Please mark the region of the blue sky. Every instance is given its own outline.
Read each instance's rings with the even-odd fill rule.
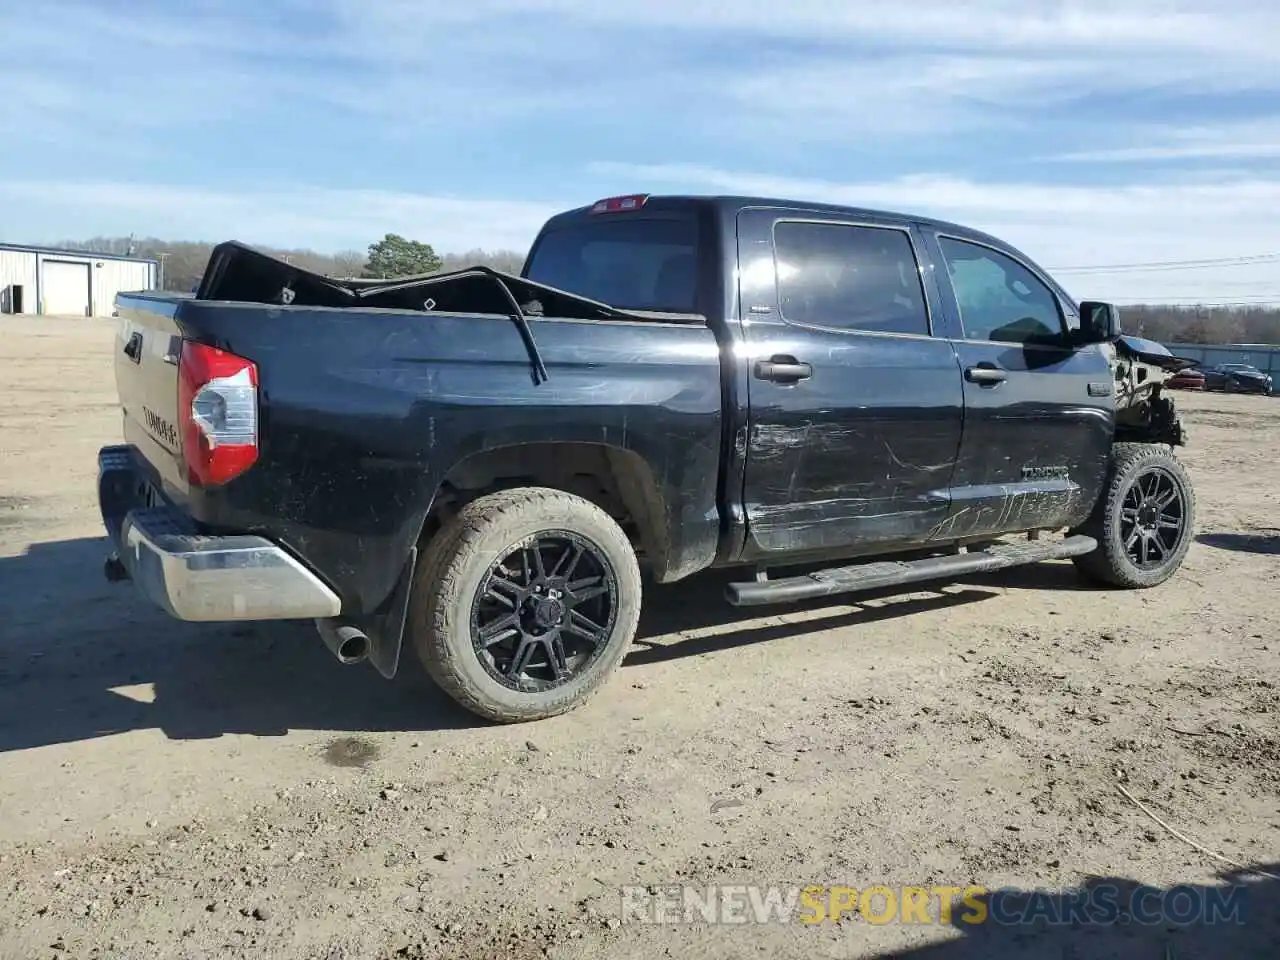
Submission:
[[[1242,263],[1155,270],[1067,271],[1061,277],[1076,296],[1245,302],[1280,298],[1280,7],[1274,0],[1068,0],[913,0],[909,4],[847,0],[465,0],[45,0],[0,6],[0,130],[0,241],[50,242],[105,233],[255,242],[327,249],[361,248],[391,230],[449,249],[524,247],[548,213],[618,192],[748,192],[893,208],[945,217],[994,231],[1052,268],[1278,255]]]

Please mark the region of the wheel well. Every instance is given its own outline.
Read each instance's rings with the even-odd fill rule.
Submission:
[[[433,536],[453,513],[478,497],[500,490],[529,486],[547,487],[577,495],[599,506],[618,522],[643,561],[661,564],[667,551],[664,504],[655,478],[647,463],[635,452],[602,444],[582,442],[548,442],[499,447],[475,453],[451,467],[437,490],[423,530],[423,541]]]

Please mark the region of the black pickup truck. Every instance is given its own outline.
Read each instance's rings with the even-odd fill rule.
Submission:
[[[436,682],[471,711],[499,722],[544,718],[578,706],[605,682],[630,645],[641,606],[642,574],[666,584],[714,567],[741,567],[726,600],[740,606],[805,600],[1068,557],[1097,583],[1134,588],[1161,584],[1179,568],[1194,533],[1193,484],[1171,449],[1185,439],[1163,381],[1189,365],[1156,344],[1121,336],[1114,306],[1074,300],[1030,259],[996,238],[950,223],[869,210],[755,198],[635,196],[613,198],[553,217],[539,233],[519,277],[481,268],[400,280],[343,280],[310,273],[234,242],[218,245],[195,294],[121,294],[115,363],[125,442],[100,451],[99,504],[115,550],[105,567],[181,620],[311,619],[339,661],[368,661],[391,678],[406,639]]]

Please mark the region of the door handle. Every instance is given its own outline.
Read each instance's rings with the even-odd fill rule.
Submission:
[[[993,366],[979,365],[966,368],[964,377],[971,382],[986,386],[993,386],[1005,381],[1008,375],[1005,371]]]
[[[759,379],[783,383],[792,383],[810,378],[813,372],[812,367],[809,363],[797,361],[795,357],[784,355],[776,355],[766,360],[760,360],[756,362],[754,369],[755,376]]]
[[[139,362],[143,341],[143,337],[141,332],[134,332],[129,339],[123,349],[123,353],[136,363]]]

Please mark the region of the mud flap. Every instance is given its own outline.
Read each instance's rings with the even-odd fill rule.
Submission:
[[[383,677],[389,680],[394,678],[398,668],[411,589],[419,549],[415,546],[410,550],[408,558],[395,588],[379,610],[373,614],[360,619],[357,623],[369,639],[368,659]]]

